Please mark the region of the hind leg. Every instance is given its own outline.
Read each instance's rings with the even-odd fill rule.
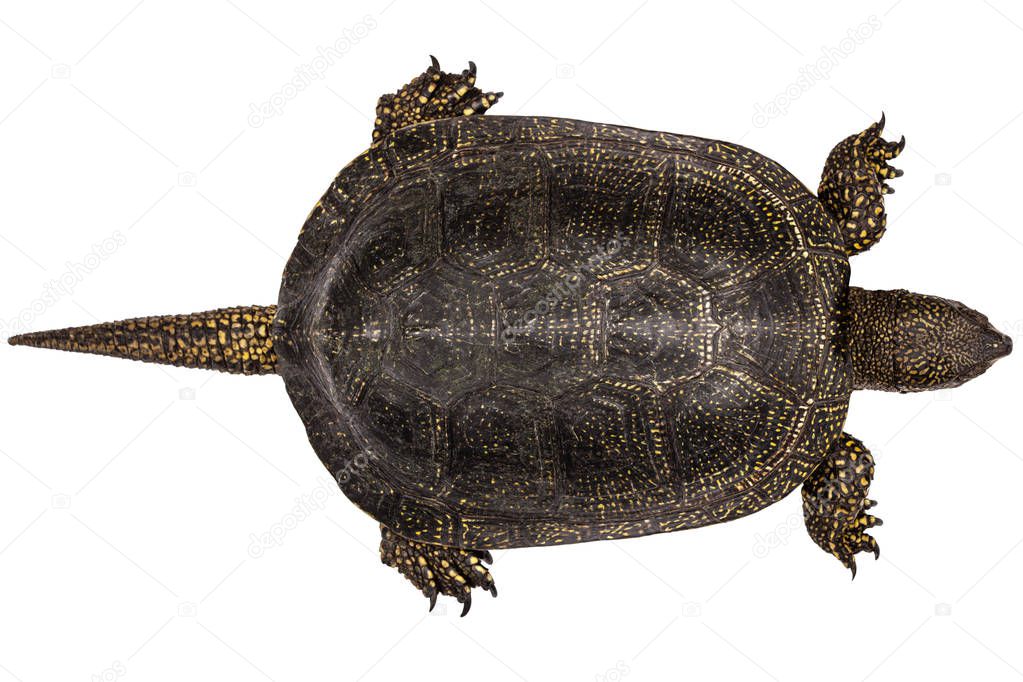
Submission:
[[[856,575],[855,553],[868,551],[879,557],[880,552],[877,542],[866,532],[869,528],[882,525],[882,521],[866,512],[877,503],[867,498],[869,486],[874,474],[874,462],[871,454],[859,440],[843,433],[830,454],[804,483],[802,493],[805,524],[812,539],[823,549],[837,558]]]
[[[432,63],[425,72],[415,78],[396,93],[381,96],[377,104],[375,126],[373,133],[374,145],[394,130],[421,122],[432,121],[459,116],[467,116],[485,113],[504,93],[484,92],[476,87],[476,67],[473,62],[469,62],[469,68],[458,74],[444,72],[435,58],[431,57]]]
[[[438,593],[454,597],[463,605],[462,616],[467,614],[471,606],[471,588],[477,587],[487,590],[496,598],[497,592],[493,577],[483,562],[493,563],[489,552],[422,543],[406,539],[381,525],[382,537],[380,552],[382,562],[395,568],[430,600],[430,610],[435,606]]]

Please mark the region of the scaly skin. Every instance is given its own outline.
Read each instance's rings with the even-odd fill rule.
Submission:
[[[432,65],[423,73],[404,86],[396,93],[381,96],[377,104],[375,126],[373,133],[374,144],[380,143],[391,131],[417,123],[459,116],[467,116],[485,113],[504,93],[484,92],[475,87],[476,65],[469,61],[469,67],[460,74],[452,74],[442,71],[436,58],[432,58]]]
[[[880,137],[885,123],[883,114],[881,119],[860,133],[848,137],[833,149],[826,162],[818,192],[818,199],[834,220],[840,224],[845,237],[846,251],[849,256],[868,250],[882,237],[886,229],[886,216],[883,197],[895,191],[884,181],[903,175],[902,171],[890,166],[887,161],[899,155],[906,145],[904,136],[897,142],[887,142]]]
[[[277,306],[251,306],[227,308],[191,314],[143,317],[108,323],[25,334],[10,338],[10,344],[111,356],[148,362],[250,375],[275,373],[277,360],[270,333]]]
[[[454,597],[463,605],[462,616],[466,615],[471,607],[472,588],[477,587],[487,590],[496,598],[497,592],[493,577],[483,562],[492,563],[492,557],[488,551],[466,550],[412,541],[400,536],[381,525],[382,537],[380,551],[382,563],[395,568],[430,600],[430,611],[434,608],[439,593]]]
[[[907,392],[955,387],[984,372],[991,364],[1011,351],[1012,339],[993,328],[985,316],[956,301],[901,290],[879,291],[850,287],[848,294],[849,312],[848,331],[853,373],[853,388]]]
[[[882,525],[882,520],[865,512],[877,503],[867,498],[869,486],[874,474],[874,462],[871,454],[859,440],[843,433],[832,453],[807,480],[802,489],[804,518],[809,535],[820,547],[840,560],[844,566],[850,569],[854,578],[856,574],[855,553],[869,551],[879,558],[880,550],[876,540],[865,531],[869,528]]]

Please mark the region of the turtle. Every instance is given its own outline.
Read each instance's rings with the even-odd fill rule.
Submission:
[[[251,375],[279,374],[317,455],[347,497],[381,525],[380,556],[435,604],[439,594],[454,597],[468,612],[474,587],[496,593],[490,550],[629,538],[726,522],[766,508],[801,486],[804,521],[811,539],[856,575],[856,554],[879,553],[869,491],[875,463],[866,445],[843,430],[853,390],[909,392],[955,387],[977,376],[1010,351],[1013,343],[981,314],[956,301],[900,290],[865,290],[849,284],[850,258],[871,248],[886,233],[888,181],[903,174],[889,164],[906,146],[883,139],[884,118],[837,143],[827,158],[816,195],[773,160],[735,143],[608,124],[539,116],[483,116],[503,95],[476,87],[476,65],[449,74],[432,58],[430,67],[396,92],[379,97],[371,145],[340,172],[306,220],[284,271],[277,304],[151,317],[14,336],[10,343]]]

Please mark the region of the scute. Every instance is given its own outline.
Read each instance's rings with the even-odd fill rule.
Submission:
[[[443,244],[445,258],[455,265],[486,275],[497,277],[527,269],[541,262],[546,255],[548,218],[545,186],[549,176],[546,157],[538,153],[524,154],[514,149],[498,148],[492,151],[461,155],[455,160],[450,173],[443,176],[444,190],[443,215],[444,219]]]
[[[527,512],[550,505],[556,500],[554,463],[555,439],[551,400],[543,393],[512,386],[497,385],[463,395],[451,405],[449,430],[451,434],[450,457],[445,477],[453,498],[462,499],[466,512],[505,515],[511,512]]]
[[[496,334],[495,301],[490,287],[480,287],[473,276],[442,266],[433,269],[425,275],[394,294],[393,301],[396,308],[398,321],[393,335],[387,341],[391,352],[385,362],[387,371],[392,375],[445,403],[458,394],[485,381],[483,368],[493,365],[493,340]]]
[[[364,213],[372,216],[372,221],[363,221],[356,227],[358,239],[351,244],[353,263],[360,279],[376,293],[385,294],[411,280],[440,257],[441,234],[440,193],[436,183],[426,177],[417,177],[398,186]],[[365,230],[359,228],[366,222],[370,223]]]
[[[658,233],[663,215],[668,177],[671,173],[671,162],[661,156],[612,147],[601,148],[585,142],[552,146],[548,153],[551,165],[552,185],[550,192],[553,259],[570,269],[587,268],[598,280],[641,271],[654,261]]]
[[[298,243],[293,251],[285,268],[278,304],[280,308],[296,312],[308,292],[308,281],[318,276],[325,264],[332,257],[327,254],[340,238],[351,236],[352,232],[350,225],[359,214],[361,207],[370,201],[376,192],[385,186],[390,174],[383,155],[368,151],[353,160],[347,167],[340,172],[319,202],[314,207],[301,230]]]
[[[499,329],[495,362],[495,381],[547,392],[552,386],[564,391],[588,380],[590,369],[603,363],[606,355],[603,339],[610,288],[585,272],[567,269],[548,260],[542,266],[496,282],[495,291]]]
[[[722,165],[709,166],[705,163],[693,163],[683,160],[679,164],[670,206],[672,219],[664,222],[661,231],[662,261],[670,267],[690,274],[708,286],[729,287],[744,283],[790,259],[802,247],[792,214],[778,195],[760,189],[761,182],[746,171]]]
[[[605,377],[581,389],[563,394],[556,400],[555,415],[561,438],[564,486],[562,501],[594,514],[606,509],[625,510],[663,502],[667,491],[675,485],[674,474],[677,469],[669,443],[667,425],[655,391],[644,384]]]
[[[675,275],[670,270],[655,268],[643,274],[617,282],[608,298],[606,337],[606,353],[608,370],[619,375],[638,377],[662,390],[677,382],[684,381],[709,367],[714,358],[715,348],[722,326],[711,314],[711,296],[706,289]]]
[[[747,286],[716,292],[713,297],[714,316],[723,324],[723,331],[719,338],[719,352],[732,359],[733,366],[741,368],[795,400],[802,401],[812,395],[812,384],[793,394],[791,385],[776,378],[797,376],[818,365],[822,340],[818,325],[831,317],[826,300],[820,296],[815,260],[808,257],[798,259],[786,268],[768,271]],[[778,300],[785,300],[787,305],[779,306]]]
[[[562,119],[487,116],[430,122],[397,131],[341,172],[308,220],[285,272],[274,334],[280,371],[319,456],[351,500],[400,535],[443,544],[495,548],[625,537],[698,526],[749,513],[778,500],[803,481],[841,430],[850,391],[848,356],[839,339],[849,269],[838,232],[809,191],[777,164],[743,147],[699,138]]]
[[[383,373],[368,389],[358,408],[363,421],[377,442],[381,444],[388,454],[388,459],[407,483],[428,486],[439,482],[447,463],[446,412],[443,406],[429,396],[412,389],[405,384]]]
[[[759,478],[769,473],[788,450],[789,441],[805,411],[806,406],[798,404],[741,372],[726,367],[715,367],[693,381],[685,383],[665,397],[666,411],[681,454],[680,475],[687,499],[713,498],[718,490],[743,483],[755,486]]]
[[[330,280],[325,282],[322,294],[323,305],[319,325],[310,331],[310,350],[326,369],[331,381],[330,394],[339,396],[349,403],[358,403],[364,389],[376,376],[386,350],[384,343],[394,325],[386,303],[374,295],[356,276],[350,263],[342,262]],[[346,305],[335,305],[335,301],[345,301]]]

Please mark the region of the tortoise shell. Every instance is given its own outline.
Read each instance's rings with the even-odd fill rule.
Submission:
[[[849,267],[840,233],[812,193],[778,164],[751,150],[721,141],[563,119],[470,116],[425,123],[398,130],[344,168],[306,221],[284,275],[273,334],[281,375],[318,455],[352,501],[387,527],[414,540],[468,548],[502,548],[628,537],[716,523],[756,511],[785,496],[808,476],[842,431],[851,388],[850,362],[841,331]]]

